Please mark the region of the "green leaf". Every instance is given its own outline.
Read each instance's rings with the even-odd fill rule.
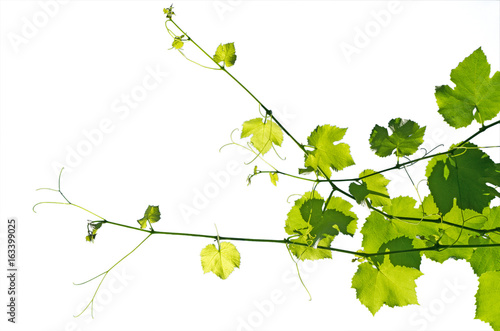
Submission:
[[[298,235],[298,238],[290,240],[293,242],[304,243],[311,247],[290,245],[292,253],[301,260],[308,259],[312,260],[326,258],[331,258],[331,252],[320,249],[316,249],[316,245],[329,246],[337,234],[341,232],[352,236],[355,233],[357,216],[350,210],[352,205],[338,197],[332,197],[327,208],[323,211],[324,199],[316,192],[306,192],[300,199],[296,200],[294,205],[288,214],[285,229],[289,235]]]
[[[402,120],[401,118],[391,119],[388,126],[392,133],[390,137],[386,128],[376,125],[372,130],[369,141],[371,149],[375,151],[376,155],[383,157],[390,156],[396,149],[396,156],[400,157],[411,155],[417,151],[419,146],[423,143],[423,138],[425,131],[425,127],[421,127],[416,123],[410,120]]]
[[[397,251],[425,247],[419,237],[430,237],[439,233],[439,227],[434,223],[407,220],[393,219],[387,219],[378,212],[373,211],[367,218],[361,230],[363,237],[362,245],[365,252],[372,253],[390,251]],[[420,264],[420,253],[416,252],[410,252],[406,253],[390,254],[390,263],[397,265],[419,268]],[[394,203],[401,206],[404,204],[409,208],[411,217],[417,216],[410,210],[414,208],[415,202],[412,198],[406,197],[400,197],[404,199],[393,199]],[[382,263],[383,258],[377,257],[372,257],[372,260],[377,263]]]
[[[475,296],[476,298],[476,313],[475,318],[490,324],[494,330],[500,330],[500,304],[499,306],[500,298],[500,271],[490,271],[482,274],[479,278],[479,287]]]
[[[476,248],[473,253],[469,261],[476,275],[480,276],[484,273],[490,271],[500,271],[500,247],[485,247],[483,248]],[[469,244],[485,245],[490,244],[499,244],[500,242],[482,238],[479,237],[476,241],[469,241]]]
[[[455,155],[439,155],[430,160],[426,169],[426,174],[428,181],[429,188],[434,198],[436,204],[442,214],[448,213],[451,209],[455,201],[460,209],[470,209],[480,213],[489,203],[495,196],[500,196],[499,192],[493,187],[488,185],[488,183],[494,186],[500,185],[500,174],[497,169],[497,165],[489,158],[489,156],[477,148],[477,146],[471,143],[467,143],[462,146],[467,149],[459,148],[452,153]]]
[[[268,173],[270,174],[270,178],[273,185],[276,186],[277,186],[277,183],[279,179],[278,177],[278,173],[274,172],[275,173]]]
[[[223,62],[223,66],[225,64],[226,68],[227,67],[233,66],[235,62],[237,57],[235,53],[235,48],[234,43],[227,43],[225,44],[220,44],[217,49],[215,54],[213,57],[214,61],[218,63]]]
[[[377,268],[368,262],[360,264],[352,280],[352,288],[356,289],[357,297],[363,305],[365,305],[373,315],[385,304],[390,307],[401,306],[412,304],[418,304],[415,288],[416,288],[415,280],[423,274],[417,269],[398,266],[391,264],[387,256],[383,263]]]
[[[500,270],[500,247],[486,247],[482,248],[476,248],[473,253],[469,261],[475,273],[479,276],[488,271],[496,271]],[[481,218],[485,220],[482,229],[494,229],[500,227],[500,207],[495,207],[491,209],[487,208],[484,210]],[[490,232],[481,237],[469,239],[469,244],[481,245],[492,244],[500,244],[500,234],[494,232]]]
[[[144,229],[147,225],[148,220],[150,224],[157,222],[160,220],[160,215],[159,206],[155,206],[149,205],[144,214],[144,217],[137,222],[140,224],[141,229]]]
[[[86,237],[86,241],[88,242],[92,242],[93,243],[95,239],[97,231],[98,230],[94,228]]]
[[[383,175],[379,174],[375,174],[374,175],[375,171],[369,169],[362,171],[359,176],[362,182],[361,184],[351,183],[349,187],[349,191],[355,198],[358,203],[362,203],[365,199],[369,198],[373,206],[383,206],[390,205],[391,201],[386,187],[390,181],[386,179]]]
[[[304,168],[299,168],[298,171],[299,174],[305,174],[313,172],[315,170],[311,167],[308,167]]]
[[[89,242],[93,243],[96,237],[97,230],[102,226],[103,222],[104,221],[90,221],[89,219],[87,227],[88,233],[88,234],[86,237],[86,241]]]
[[[292,254],[298,258],[303,261],[308,260],[316,260],[328,258],[332,258],[332,253],[330,250],[314,248],[310,246],[295,245],[291,244],[289,247]],[[330,247],[331,244],[334,238],[330,237],[322,239],[318,242],[318,246]],[[306,236],[301,236],[301,237],[291,240],[291,242],[304,244],[311,245],[310,240],[308,240]]]
[[[338,218],[336,225],[340,232],[346,235],[352,236],[355,234],[357,227],[357,221],[358,217],[355,213],[351,211],[352,204],[341,198],[332,196],[327,206],[327,210],[335,210],[349,217],[347,218]]]
[[[172,44],[173,48],[177,49],[181,49],[184,44],[184,43],[181,38],[184,36],[176,36],[174,39],[174,40]]]
[[[173,14],[174,15],[176,14],[173,12],[173,8],[172,4],[169,8],[165,8],[163,9],[163,13],[166,14],[167,19],[171,19]]]
[[[407,237],[399,237],[382,244],[378,250],[379,253],[386,252],[394,252],[405,251],[407,252],[395,253],[390,254],[389,259],[392,264],[396,266],[400,266],[409,267],[417,269],[420,269],[421,259],[420,252],[416,251],[411,251],[415,249],[415,248],[411,239]],[[370,258],[379,265],[383,263],[384,259],[384,255],[381,255]]]
[[[233,271],[235,267],[239,268],[240,264],[240,255],[235,246],[228,242],[220,242],[220,246],[218,250],[213,244],[207,245],[201,252],[201,262],[204,273],[212,272],[216,275],[222,279],[226,279]]]
[[[362,182],[360,185],[354,182],[350,184],[349,188],[349,192],[353,195],[355,199],[358,204],[362,204],[370,193],[367,187],[367,186],[366,182]]]
[[[465,226],[478,229],[482,228],[483,224],[485,220],[483,216],[478,218],[479,214],[471,210],[462,210],[455,204],[449,213],[448,213],[443,217],[443,221],[449,223],[457,224],[458,227],[449,225],[445,223],[439,224],[439,234],[438,238],[441,245],[450,245],[447,248],[436,251],[425,251],[424,254],[429,258],[434,261],[441,263],[450,258],[457,260],[458,259],[462,259],[469,260],[473,252],[473,248],[453,248],[453,245],[468,245],[470,238],[478,235],[477,232],[461,228],[460,226]]]
[[[451,71],[450,79],[457,86],[453,89],[447,85],[436,87],[435,95],[439,108],[439,112],[450,126],[457,128],[469,126],[474,118],[480,123],[494,118],[500,110],[500,72],[496,72],[490,79],[490,66],[482,49],[478,48],[469,56],[464,59],[456,68]]]
[[[342,213],[336,210],[328,210],[323,211],[324,200],[317,199],[313,199],[305,202],[300,209],[302,218],[313,227],[308,231],[312,239],[312,242],[311,246],[315,247],[320,240],[329,236],[335,237],[339,232],[338,223],[347,224],[351,222],[353,218]]]
[[[253,146],[263,155],[268,152],[271,148],[273,143],[274,144],[280,147],[283,140],[283,133],[280,127],[275,123],[271,120],[268,120],[264,123],[262,118],[254,118],[256,119],[249,120],[243,123],[243,130],[242,128],[241,138],[245,138],[251,136],[250,140]]]
[[[347,129],[329,125],[325,125],[316,127],[316,128],[308,138],[308,144],[314,147],[314,151],[309,151],[305,161],[305,166],[309,168],[309,167],[318,172],[320,167],[326,175],[327,179],[331,177],[332,173],[330,169],[338,171],[355,164],[351,156],[349,145],[344,143],[334,144],[334,142],[341,140],[345,134]]]
[[[423,210],[415,208],[416,201],[412,197],[404,196],[400,196],[392,199],[390,204],[383,207],[384,212],[392,216],[397,217],[402,217],[423,218]],[[420,223],[418,220],[415,224]]]

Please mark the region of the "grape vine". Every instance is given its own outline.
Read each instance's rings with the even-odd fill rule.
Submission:
[[[286,217],[284,229],[287,235],[284,239],[250,238],[219,236],[218,232],[214,235],[160,231],[153,228],[161,218],[159,206],[148,206],[136,226],[111,221],[81,206],[69,201],[61,189],[62,168],[56,188],[41,188],[59,193],[63,200],[38,202],[32,209],[42,204],[55,204],[72,206],[84,210],[97,219],[87,221],[86,241],[93,243],[101,227],[111,225],[143,232],[146,236],[138,245],[108,269],[93,278],[74,285],[82,285],[96,279],[100,281],[90,302],[78,316],[89,308],[93,317],[93,301],[108,273],[152,236],[159,235],[198,237],[213,240],[216,244],[208,244],[200,253],[203,273],[211,272],[224,280],[235,270],[240,267],[240,254],[233,242],[242,241],[285,245],[294,262],[332,258],[332,252],[350,254],[359,265],[352,279],[352,285],[360,302],[374,315],[384,304],[391,307],[418,304],[415,280],[423,275],[419,268],[424,257],[441,263],[449,259],[462,259],[468,261],[479,279],[479,286],[476,296],[476,318],[489,323],[494,330],[500,330],[500,289],[497,285],[500,281],[500,206],[493,206],[492,201],[500,196],[500,164],[493,161],[485,150],[499,146],[478,146],[472,142],[478,135],[499,125],[497,116],[500,111],[500,71],[490,76],[490,66],[482,49],[476,49],[452,70],[450,77],[455,87],[444,85],[436,87],[435,94],[439,112],[451,128],[458,129],[476,123],[480,126],[475,133],[441,152],[427,151],[420,157],[411,158],[423,145],[426,128],[409,119],[394,118],[386,126],[375,125],[369,136],[370,149],[379,157],[395,159],[395,165],[382,170],[366,169],[355,178],[338,178],[338,172],[355,164],[349,146],[343,139],[347,129],[328,124],[318,125],[307,138],[306,143],[301,143],[280,123],[279,118],[226,69],[234,65],[237,59],[234,43],[219,44],[212,57],[190,37],[173,19],[174,13],[171,6],[164,9],[166,30],[173,40],[171,49],[178,52],[186,59],[204,68],[224,72],[249,94],[263,111],[259,117],[243,122],[239,141],[234,141],[232,132],[230,145],[250,151],[254,156],[250,163],[260,159],[268,168],[261,170],[256,166],[248,178],[249,185],[253,177],[267,173],[272,184],[278,186],[279,176],[312,182],[312,189],[296,199]],[[287,139],[296,145],[304,157],[304,164],[295,175],[275,169],[265,158],[266,154],[285,144]],[[363,205],[370,210],[370,214],[363,223],[359,232],[363,235],[362,249],[353,251],[331,246],[338,235],[354,236],[358,229],[358,217],[353,211],[353,204]],[[389,181],[383,174],[392,171],[404,171],[415,188],[419,201],[409,196],[390,197],[387,188]],[[406,168],[427,160],[425,177],[430,194],[422,198]],[[209,64],[196,63],[184,53],[183,46],[190,42],[209,59]],[[318,185],[328,185],[330,193],[325,199],[317,190]],[[340,186],[348,182],[347,188]]]

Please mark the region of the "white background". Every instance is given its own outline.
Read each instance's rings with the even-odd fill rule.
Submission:
[[[257,176],[249,187],[245,182],[254,165],[243,165],[252,158],[232,146],[217,150],[228,142],[231,131],[259,114],[257,104],[223,72],[200,68],[169,48],[172,41],[164,27],[163,8],[171,4],[163,1],[0,1],[0,55],[1,259],[6,263],[5,230],[7,217],[18,218],[19,307],[17,324],[6,323],[7,277],[0,277],[1,330],[473,330],[490,330],[489,325],[474,319],[477,278],[464,261],[448,261],[442,265],[424,259],[417,290],[420,305],[392,309],[384,306],[374,318],[357,300],[350,281],[357,267],[349,255],[334,254],[334,259],[303,264],[303,276],[313,298],[312,302],[298,282],[293,265],[283,245],[234,242],[241,254],[241,266],[226,281],[202,272],[198,252],[212,240],[167,236],[152,237],[108,276],[96,298],[95,317],[72,318],[88,302],[99,281],[80,286],[72,285],[103,272],[145,238],[143,233],[104,225],[93,245],[85,242],[86,220],[96,218],[71,206],[39,205],[36,214],[30,208],[39,201],[63,201],[56,192],[34,190],[40,187],[57,187],[57,166],[66,165],[61,184],[68,199],[108,219],[135,226],[149,204],[159,204],[163,216],[156,230],[215,234],[215,222],[221,235],[284,239],[284,221],[291,205],[286,197],[310,190],[309,184],[281,177],[277,188],[272,186],[267,175]],[[454,131],[441,120],[433,94],[435,85],[450,84],[449,73],[462,60],[481,45],[495,71],[499,70],[499,3],[494,1],[396,2],[397,11],[385,16],[389,2],[333,1],[175,1],[175,21],[211,55],[219,43],[235,42],[238,59],[230,71],[276,114],[297,139],[303,142],[318,123],[349,127],[344,141],[350,144],[356,165],[334,176],[351,177],[368,168],[381,169],[394,165],[394,158],[379,159],[369,150],[368,137],[374,124],[385,125],[394,117],[410,118],[427,127],[425,148],[443,144],[442,150],[474,133],[478,125]],[[269,152],[268,160],[281,170],[294,173],[304,159],[297,147],[287,138],[278,153],[287,159],[283,162]],[[390,195],[415,195],[403,174],[393,173]],[[362,239],[359,234],[352,238],[337,237],[333,246],[358,250]],[[499,130],[492,130],[474,140],[478,145],[498,145]],[[191,45],[184,46],[185,53],[209,66],[209,62]],[[357,52],[346,57],[341,46],[357,42]],[[423,164],[411,173],[415,181],[423,179]],[[135,93],[136,103],[127,107],[122,98]],[[368,29],[371,36],[360,45],[359,32]],[[355,207],[361,222],[369,213],[362,207]],[[96,132],[103,120],[109,124],[107,132]],[[498,150],[489,150],[495,160],[499,161]],[[151,71],[161,72],[156,81],[151,78]],[[235,167],[237,174],[228,174],[228,167]],[[195,210],[197,214],[186,215],[182,210]],[[141,87],[145,79],[150,91]],[[377,24],[376,15],[386,20]],[[214,177],[227,179],[220,184]]]

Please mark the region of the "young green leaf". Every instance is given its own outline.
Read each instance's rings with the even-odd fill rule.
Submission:
[[[95,239],[97,231],[98,230],[94,228],[86,237],[86,241],[88,242],[92,242],[93,243]]]
[[[283,140],[283,133],[280,127],[270,119],[264,122],[262,118],[254,118],[256,119],[249,120],[243,123],[243,127],[241,135],[241,138],[245,138],[251,136],[250,140],[253,146],[263,155],[268,152],[271,148],[273,143],[274,144],[280,147]]]
[[[207,245],[201,252],[201,262],[204,273],[212,272],[216,275],[222,279],[226,279],[233,271],[235,267],[239,269],[240,263],[240,255],[235,246],[228,242],[220,242],[220,246],[218,250],[213,244]]]
[[[167,18],[167,19],[171,19],[173,14],[174,15],[176,14],[173,11],[173,7],[172,5],[168,8],[164,8],[163,11]]]
[[[425,126],[421,127],[416,123],[410,120],[402,120],[401,118],[391,119],[388,126],[392,133],[390,136],[387,129],[378,125],[375,126],[372,131],[369,140],[371,149],[375,151],[376,155],[383,157],[390,156],[395,149],[397,157],[407,156],[411,155],[417,151],[419,146],[423,143],[423,138],[425,131]]]
[[[374,175],[375,171],[369,169],[362,171],[359,176],[362,182],[361,184],[351,183],[349,187],[349,191],[355,198],[359,205],[361,203],[366,199],[369,198],[373,206],[383,206],[390,205],[391,201],[386,187],[390,181],[385,178],[382,174],[375,174]]]
[[[451,71],[451,81],[457,86],[453,89],[446,85],[436,87],[435,95],[439,108],[439,112],[450,126],[457,128],[469,126],[474,118],[480,123],[494,118],[500,110],[500,72],[496,72],[490,79],[490,66],[482,49],[478,48],[469,56],[464,59],[456,68]]]
[[[464,209],[470,209],[480,213],[489,203],[495,196],[500,196],[500,194],[493,186],[500,187],[500,172],[497,165],[489,158],[489,156],[477,148],[477,146],[471,143],[467,143],[463,145],[464,149],[460,148],[451,155],[440,155],[433,158],[429,161],[426,170],[429,188],[439,210],[443,215],[449,212],[453,206],[455,200],[459,208]]]
[[[160,215],[159,206],[155,206],[149,205],[144,214],[144,218],[137,220],[140,225],[141,229],[144,229],[147,225],[148,221],[151,224],[159,221],[160,219]]]
[[[478,290],[475,296],[476,298],[476,313],[475,318],[490,324],[494,330],[500,330],[500,305],[498,304],[500,301],[500,271],[490,271],[482,274],[479,278],[479,285]]]
[[[399,266],[395,266],[389,261],[389,257],[386,255],[384,262],[377,268],[368,262],[360,264],[352,280],[352,288],[356,289],[357,297],[363,305],[365,305],[373,315],[385,304],[390,307],[401,306],[412,304],[418,304],[415,288],[416,288],[415,280],[423,274],[417,269]]]
[[[87,221],[89,222],[87,226],[88,234],[86,237],[86,241],[88,242],[92,242],[93,243],[96,237],[97,231],[102,225],[103,223],[99,221]]]
[[[214,61],[218,63],[223,62],[223,66],[225,64],[226,68],[227,67],[233,66],[235,62],[237,57],[235,53],[235,48],[234,43],[228,43],[226,44],[220,44],[217,49],[215,54],[213,57]]]
[[[184,44],[183,40],[182,42],[182,37],[184,36],[176,36],[174,39],[173,44],[172,42],[172,47],[176,49],[181,49]]]
[[[277,183],[279,179],[278,177],[278,173],[274,172],[275,173],[269,173],[270,175],[270,179],[273,185],[276,186],[277,186]]]
[[[329,179],[332,174],[331,169],[338,171],[355,164],[351,156],[349,145],[344,143],[334,144],[334,142],[340,141],[344,136],[347,129],[329,125],[325,125],[321,126],[317,126],[308,138],[308,144],[314,147],[314,150],[309,152],[305,160],[305,164],[306,168],[311,168],[316,171],[318,171],[320,167]]]

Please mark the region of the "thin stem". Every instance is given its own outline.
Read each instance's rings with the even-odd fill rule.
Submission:
[[[228,75],[254,99],[266,112],[274,121],[288,137],[290,137],[301,150],[307,155],[310,153],[305,149],[303,145],[298,142],[293,135],[288,132],[285,128],[265,105],[237,79],[229,72],[222,66],[217,63],[212,57],[208,55],[203,48],[202,48],[185,32],[172,20],[170,20],[190,41],[208,57],[222,70]],[[344,191],[339,188],[331,181],[323,170],[319,166],[318,169],[322,175],[326,178],[334,190],[338,191],[354,200],[355,200],[354,196]]]
[[[498,120],[486,126],[483,125],[478,131],[469,137],[465,140],[460,143],[457,147],[461,147],[462,146],[474,138],[478,135],[490,128],[496,125],[500,124],[500,120]]]
[[[61,188],[61,179],[62,173],[64,169],[64,167],[62,167],[60,171],[59,177],[58,180],[58,190],[62,197],[70,204],[72,203],[65,197],[66,196],[62,193]]]
[[[294,242],[287,239],[280,240],[276,239],[249,238],[235,237],[189,233],[154,231],[133,227],[119,223],[106,221],[106,223],[139,231],[151,233],[151,235],[155,234],[179,236],[199,237],[216,240],[241,241],[251,242],[272,243],[294,245],[307,247],[311,247],[309,244]],[[431,247],[397,251],[380,252],[366,253],[347,250],[326,246],[317,246],[317,248],[337,252],[360,256],[367,257],[380,255],[393,254],[415,251],[438,250],[448,246],[437,244]],[[483,232],[485,230],[479,230],[458,225],[453,223],[443,222],[443,223],[456,226],[473,231]],[[481,247],[484,245],[461,245],[464,247],[452,246],[459,248],[474,248]],[[500,244],[490,244],[484,247],[500,246]]]
[[[32,210],[36,213],[35,208],[37,206],[41,204],[55,204],[68,205],[76,207],[81,209],[103,220],[105,220],[105,218],[94,213],[85,208],[75,204],[67,202],[39,202],[33,206]]]
[[[203,65],[197,62],[190,59],[180,50],[178,50],[180,54],[184,56],[187,60],[200,66],[204,68],[215,70],[222,70],[219,68],[214,68]]]
[[[275,170],[276,171],[259,170],[257,174],[266,173],[275,173],[290,177],[306,181],[314,182],[318,182],[318,180],[302,177],[285,173],[281,171]]]
[[[97,278],[106,273],[106,272],[107,271],[103,272],[100,274],[88,280],[81,283],[74,283],[73,281],[73,285],[77,285],[77,286],[85,284]]]
[[[442,220],[441,218],[433,219],[426,219],[425,216],[421,218],[412,217],[398,216],[391,215],[384,212],[376,208],[371,205],[367,206],[372,210],[377,212],[387,218],[400,220],[417,221],[444,224],[455,227],[470,231],[475,232],[482,235],[488,233],[493,232],[500,231],[500,227],[489,229],[477,229],[466,226]]]
[[[93,303],[98,292],[104,280],[110,271],[126,258],[130,255],[148,239],[153,233],[150,233],[147,237],[140,242],[136,247],[123,257],[106,271],[94,277],[89,280],[82,283],[76,284],[74,285],[81,285],[91,281],[97,278],[102,275],[104,275],[98,285],[95,291],[93,296],[87,306],[77,315],[73,317],[78,317],[84,313],[88,308],[90,305],[91,307],[91,315],[93,319]]]
[[[309,301],[313,300],[312,299],[312,297],[301,276],[298,264],[298,261],[294,259],[288,244],[287,243],[286,247],[291,259],[295,264],[297,272],[297,274],[302,285],[306,291],[309,296]]]

